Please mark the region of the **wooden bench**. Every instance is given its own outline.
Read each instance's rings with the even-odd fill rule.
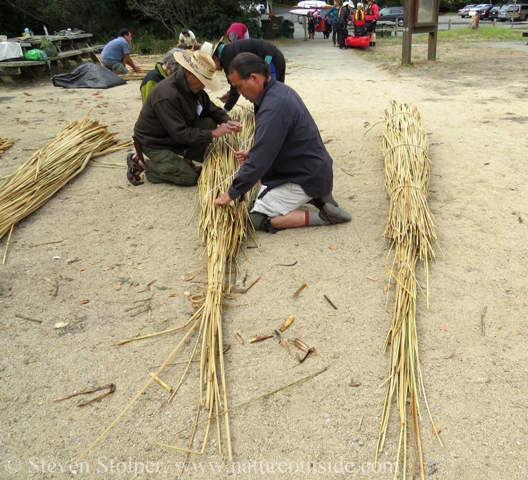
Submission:
[[[95,54],[99,52],[103,49],[104,45],[98,45],[96,46],[91,46],[70,50],[60,51],[56,57],[48,59],[51,64],[58,67],[60,62],[64,67],[68,69],[73,66],[77,66],[84,61],[100,62]],[[20,75],[24,72],[33,78],[33,74],[45,70],[46,62],[42,61],[14,60],[16,61],[6,61],[0,62],[0,79],[5,82],[12,85],[16,83],[11,76]],[[76,64],[72,66],[69,62]]]

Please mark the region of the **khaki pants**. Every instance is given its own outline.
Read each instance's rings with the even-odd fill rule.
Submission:
[[[122,74],[126,74],[128,73],[128,69],[126,67],[122,62],[118,62],[112,63],[103,62],[103,66],[113,71],[115,71]]]
[[[160,150],[142,146],[143,153],[149,158],[146,162],[145,174],[148,181],[152,183],[171,183],[181,186],[191,186],[196,185],[199,175],[181,156],[170,150]],[[190,146],[185,153],[185,158],[191,160],[201,163],[204,161],[204,155],[209,143]],[[214,130],[218,125],[209,117],[204,117],[198,119],[197,128],[205,130]]]

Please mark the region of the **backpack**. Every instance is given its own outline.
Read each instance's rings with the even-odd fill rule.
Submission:
[[[55,45],[44,37],[42,37],[40,48],[41,51],[45,52],[48,57],[56,57],[58,54],[58,49],[56,45]]]

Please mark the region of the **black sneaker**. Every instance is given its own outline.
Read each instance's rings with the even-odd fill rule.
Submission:
[[[334,200],[332,195],[331,193],[327,195],[319,198],[314,198],[307,203],[313,205],[320,210],[323,209],[324,205],[327,203],[329,203],[336,207],[339,207],[338,203]]]
[[[270,222],[270,217],[267,216],[258,212],[253,212],[249,215],[255,229],[256,230],[264,231],[270,233],[277,233],[277,229],[272,226]]]
[[[345,223],[351,221],[352,217],[347,212],[340,208],[335,206],[330,203],[326,203],[323,207],[319,213],[320,217],[331,224],[336,224]]]

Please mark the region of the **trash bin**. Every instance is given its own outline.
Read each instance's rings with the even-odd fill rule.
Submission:
[[[263,39],[274,39],[278,37],[282,26],[285,19],[281,16],[274,16],[266,20],[261,20],[261,27],[263,34]]]
[[[294,38],[295,26],[293,22],[289,20],[285,20],[282,25],[279,32],[279,37],[284,38]]]

